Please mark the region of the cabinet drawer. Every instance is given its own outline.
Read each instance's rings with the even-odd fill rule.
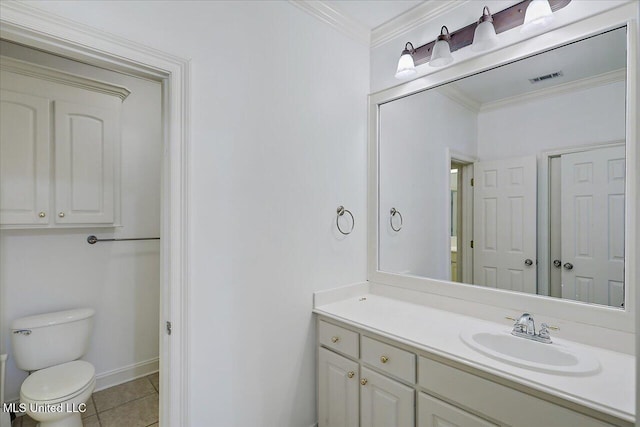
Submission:
[[[321,345],[335,350],[344,354],[355,358],[359,358],[358,337],[358,333],[340,327],[323,321],[319,321],[319,341]]]
[[[362,361],[368,364],[399,378],[411,383],[415,383],[415,354],[364,336],[361,339],[361,357]]]
[[[450,401],[507,424],[516,427],[565,427],[570,426],[593,427],[611,426],[606,423],[538,398],[432,360],[420,356],[419,361],[419,385]]]

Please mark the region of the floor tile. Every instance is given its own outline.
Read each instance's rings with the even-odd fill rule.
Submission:
[[[152,374],[146,377],[149,379],[156,390],[158,393],[159,391],[159,373],[157,372],[153,374]]]
[[[132,381],[97,392],[93,393],[93,399],[98,413],[110,409],[139,398],[152,394],[156,394],[156,391],[153,386],[147,378],[141,378],[136,380]]]
[[[86,403],[86,410],[83,414],[82,412],[82,417],[83,419],[91,416],[96,414],[95,406],[92,398],[89,398],[87,402]]]
[[[158,421],[159,406],[158,405],[158,395],[154,394],[149,396],[129,402],[116,408],[111,409],[103,412],[99,412],[99,416],[102,427],[120,427],[124,426],[131,427],[146,427]]]
[[[37,424],[37,422],[27,415],[25,415],[22,417],[22,427],[35,427]]]
[[[82,420],[83,424],[83,427],[101,427],[101,424],[99,420],[97,415],[92,415],[92,416],[85,418]]]

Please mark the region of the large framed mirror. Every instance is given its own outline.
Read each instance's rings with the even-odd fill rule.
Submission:
[[[565,30],[565,43],[548,38],[539,50],[526,54],[514,47],[521,57],[492,67],[459,66],[463,78],[452,72],[439,78],[427,76],[421,84],[414,82],[371,98],[371,165],[370,190],[370,239],[370,279],[388,284],[408,284],[415,288],[422,286],[438,293],[477,300],[534,301],[533,297],[556,305],[563,302],[604,310],[629,314],[633,283],[626,259],[635,255],[636,214],[633,205],[636,196],[635,145],[635,72],[635,21],[625,21],[590,32]],[[507,59],[509,52],[495,57]],[[631,58],[633,71],[628,73]]]

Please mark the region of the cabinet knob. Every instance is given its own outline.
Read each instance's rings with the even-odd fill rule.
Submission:
[[[64,218],[65,214],[64,212],[59,212],[58,215],[60,218]]]
[[[340,339],[341,338],[337,336],[333,336],[331,339],[332,343],[337,343]]]
[[[385,364],[386,363],[390,360],[389,359],[387,356],[381,356],[380,359],[381,363]]]
[[[45,218],[46,217],[46,213],[44,211],[40,211],[42,212],[39,212],[38,216],[41,218]]]
[[[349,371],[347,374],[348,378],[353,378],[355,376],[355,372],[353,371]]]
[[[365,385],[369,382],[368,381],[366,378],[363,378],[360,382],[360,384],[364,386]]]

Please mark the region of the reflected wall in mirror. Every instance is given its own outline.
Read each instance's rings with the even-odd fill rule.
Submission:
[[[380,105],[378,193],[378,270],[386,272],[460,282],[618,307],[624,305],[624,272],[626,27],[622,27],[460,80]],[[402,213],[402,228],[395,226],[399,218],[393,211]]]

